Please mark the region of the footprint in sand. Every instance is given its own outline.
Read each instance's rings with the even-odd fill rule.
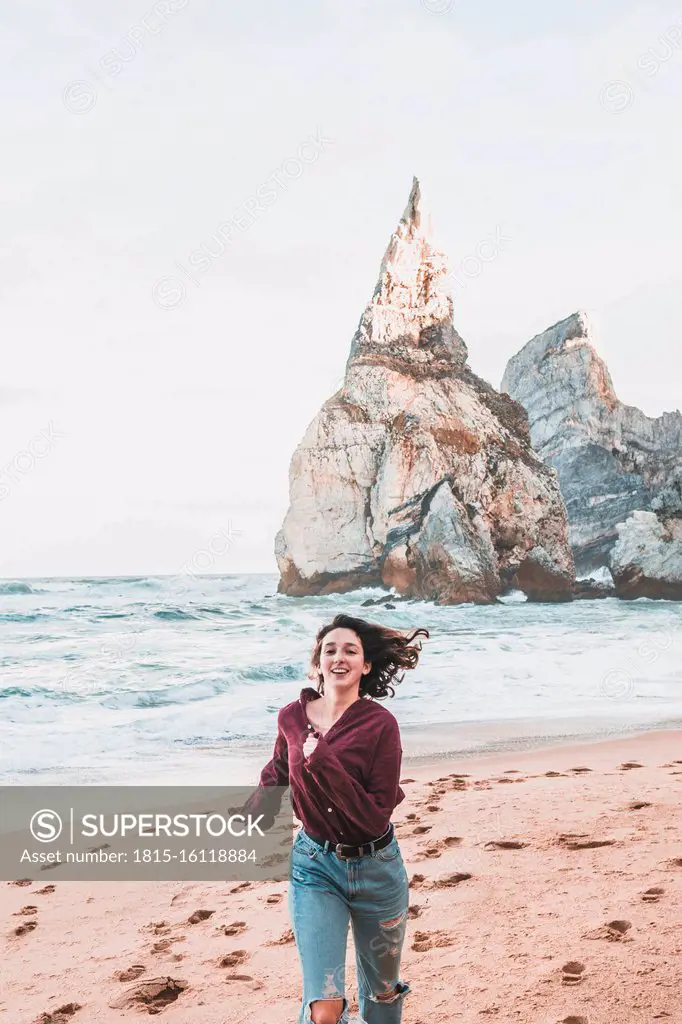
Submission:
[[[288,861],[288,854],[286,853],[276,854],[276,853],[261,858],[260,863],[262,866],[269,867],[284,863]],[[290,846],[290,843],[286,844]]]
[[[163,920],[162,921],[152,922],[140,930],[151,932],[157,935],[162,935],[170,933],[171,930],[169,921]]]
[[[566,984],[575,985],[581,983],[584,977],[585,967],[583,963],[576,961],[570,961],[561,968],[562,975],[561,977],[562,983]]]
[[[273,946],[284,945],[292,943],[296,940],[292,929],[288,929],[277,939],[271,940],[265,943],[266,946]]]
[[[279,893],[268,895],[265,901],[266,905],[276,905],[280,903],[283,898],[283,894]]]
[[[438,812],[442,810],[441,806],[435,805],[430,804],[425,807],[426,811],[431,812]]]
[[[75,1002],[71,1002],[63,1005],[54,1011],[42,1013],[38,1019],[33,1024],[68,1024],[76,1013],[83,1008],[82,1005]]]
[[[607,933],[605,937],[612,941],[618,941],[624,939],[627,933],[632,927],[631,922],[624,920],[613,920],[603,925]],[[627,941],[631,941],[631,937],[627,937]]]
[[[442,931],[427,932],[419,931],[414,932],[411,950],[418,952],[425,952],[433,948],[445,947],[454,944],[455,938],[450,932]]]
[[[24,887],[33,884],[33,880],[24,878],[25,879],[21,879],[7,882],[8,885],[20,887]]]
[[[563,773],[556,771],[551,770],[544,773],[545,777],[552,777],[550,778],[559,777],[564,777],[566,773]]]
[[[180,901],[184,900],[187,896],[191,895],[192,889],[191,885],[178,892],[173,896],[170,902],[170,906],[176,903],[176,901]]]
[[[422,909],[420,905],[416,904],[408,905],[408,919],[415,919],[420,916]]]
[[[184,934],[180,934],[167,939],[159,940],[152,948],[152,952],[162,952],[169,949],[172,944],[186,941],[186,937]]]
[[[651,887],[641,894],[641,899],[646,902],[658,902],[661,897],[665,893],[665,889],[661,887]]]
[[[227,968],[240,965],[248,960],[250,955],[246,950],[237,950],[222,957],[218,962],[218,966],[222,968]]]
[[[605,939],[609,941],[632,941],[631,937],[626,934],[631,928],[631,922],[624,920],[615,920],[607,923],[601,927],[585,934],[583,937],[587,939],[594,940]]]
[[[620,764],[619,767],[620,769],[625,770],[640,768],[644,767],[641,763],[634,761],[627,761]]]
[[[564,1018],[556,1024],[588,1024],[588,1018],[581,1016],[569,1016]]]
[[[435,887],[449,887],[454,886],[464,881],[472,878],[471,873],[461,872],[457,872],[442,876],[434,881]]]
[[[38,890],[34,894],[40,895],[44,895],[51,894],[55,892],[55,885],[50,884]]]
[[[502,784],[506,783],[508,784],[512,784],[515,780],[508,778],[506,778],[502,777],[495,780],[498,784]]]
[[[411,821],[418,821],[419,819],[417,814],[413,812],[406,814],[406,820]]]
[[[16,912],[14,912],[13,916],[30,916],[36,914],[38,910],[38,906],[26,905]]]
[[[198,909],[189,916],[188,921],[189,924],[194,924],[199,923],[210,918],[216,911],[214,910]]]
[[[400,785],[411,784],[409,783],[413,783],[417,780],[410,778],[407,778],[400,780]]]
[[[148,980],[132,988],[109,1004],[110,1008],[117,1009],[132,1009],[137,1007],[144,1006],[149,1014],[156,1014],[177,1000],[184,990],[188,988],[187,981],[164,976]]]
[[[14,929],[14,935],[21,936],[28,933],[32,931],[36,928],[38,924],[37,920],[28,921]]]
[[[614,845],[616,841],[613,839],[595,839],[586,834],[560,834],[557,841],[567,849],[572,850],[592,849]]]
[[[425,881],[427,877],[422,874],[416,873],[409,879],[408,888],[416,888],[421,886]]]
[[[668,863],[670,867],[675,868],[682,868],[682,857],[680,858],[675,858],[671,859]]]
[[[449,836],[433,841],[432,839],[423,851],[424,856],[432,858],[441,856],[444,850],[460,845],[463,841],[462,837],[454,836]]]
[[[234,894],[243,891],[247,890],[251,888],[251,882],[245,881],[240,883],[236,886],[229,890],[229,894]]]
[[[419,835],[424,834],[430,831],[433,826],[427,825],[417,825],[412,831],[411,835]]]
[[[227,936],[235,936],[244,932],[247,928],[246,922],[242,921],[236,921],[222,926],[219,930]]]
[[[226,976],[225,981],[234,981],[249,982],[253,981],[253,977],[248,975],[242,974],[234,974]]]
[[[627,810],[637,810],[646,808],[651,806],[651,803],[646,801],[634,801],[627,805]]]
[[[141,964],[135,964],[128,968],[117,972],[116,971],[114,978],[120,982],[128,982],[136,980],[139,977],[146,971],[146,967]]]
[[[591,768],[583,766],[571,768],[568,770],[577,773],[583,773],[592,772]]]
[[[494,840],[484,843],[484,849],[516,850],[524,848],[528,845],[526,842],[514,840]]]

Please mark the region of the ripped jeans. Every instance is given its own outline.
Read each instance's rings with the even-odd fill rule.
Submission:
[[[314,841],[301,829],[296,837],[291,854],[291,875],[288,900],[290,914],[303,974],[303,998],[299,1024],[312,1022],[310,1003],[321,999],[344,999],[344,1008],[338,1020],[339,1024],[349,1024],[349,1005],[345,995],[345,965],[348,928],[352,924],[356,956],[360,1015],[367,1024],[400,1024],[403,999],[410,987],[399,980],[400,959],[408,917],[408,878],[396,838],[372,855],[344,860],[337,858],[333,846],[327,849]],[[376,997],[393,992],[393,996],[380,1000]]]

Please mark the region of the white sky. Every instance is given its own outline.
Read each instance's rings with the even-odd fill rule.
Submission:
[[[0,575],[170,574],[181,569],[215,532],[230,525],[240,536],[214,571],[274,571],[273,538],[286,510],[289,459],[311,418],[339,381],[358,319],[373,288],[383,250],[405,204],[414,172],[423,182],[441,243],[456,269],[496,227],[511,241],[455,294],[456,326],[469,346],[471,367],[498,387],[507,359],[535,334],[579,308],[588,309],[620,397],[653,415],[682,405],[680,326],[682,318],[682,144],[678,117],[682,80],[682,4],[584,0],[561,6],[541,0],[370,0],[235,3],[222,0],[169,0],[178,8],[163,21],[151,0],[4,1],[2,18],[3,158],[0,168],[0,295],[4,330],[0,379],[0,467],[6,467],[48,423],[65,436],[29,472],[0,477]],[[188,256],[318,130],[333,142],[287,186],[202,274],[191,269]],[[181,275],[177,261],[193,274],[180,307],[160,310],[151,297],[158,279]],[[131,58],[112,76],[112,50]]]

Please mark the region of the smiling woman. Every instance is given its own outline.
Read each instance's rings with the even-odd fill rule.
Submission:
[[[363,666],[358,673],[359,662],[355,662],[356,671],[352,673],[354,681],[359,683],[358,695],[379,699],[395,693],[390,683],[400,683],[403,677],[396,678],[399,669],[411,669],[417,666],[421,644],[414,642],[418,636],[430,636],[425,629],[417,629],[406,635],[399,631],[347,615],[341,614],[318,632],[311,660],[311,678],[318,678],[318,691],[324,695],[325,679],[331,675],[330,668],[350,668],[350,660],[333,656],[338,648],[345,648],[349,653],[349,657],[363,655]]]
[[[405,796],[399,784],[402,750],[398,724],[394,716],[376,701],[395,693],[391,684],[400,682],[399,671],[417,666],[421,645],[416,638],[430,635],[423,628],[404,633],[349,616],[339,615],[317,633],[311,660],[311,677],[318,680],[318,688],[304,687],[298,699],[280,710],[274,756],[261,773],[260,786],[290,786],[293,808],[302,825],[292,848],[289,908],[303,973],[303,999],[298,1024],[347,1024],[349,1008],[344,983],[348,923],[353,926],[361,1015],[367,1024],[399,1024],[408,985],[399,980],[400,957],[407,923],[408,878],[391,822],[393,811]]]

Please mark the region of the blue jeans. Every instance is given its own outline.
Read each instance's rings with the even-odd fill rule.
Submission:
[[[352,924],[356,955],[360,1013],[366,1024],[400,1024],[403,999],[410,986],[399,981],[400,959],[408,916],[408,878],[397,840],[393,838],[387,846],[363,857],[344,860],[338,859],[331,844],[317,844],[301,829],[294,840],[290,864],[289,909],[303,974],[303,998],[299,1024],[312,1022],[310,1003],[322,999],[345,999],[338,1024],[349,1024],[349,1007],[345,995],[345,965],[348,928]],[[394,993],[385,1000],[376,998],[387,993]]]

